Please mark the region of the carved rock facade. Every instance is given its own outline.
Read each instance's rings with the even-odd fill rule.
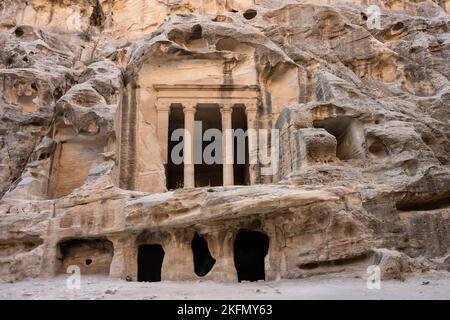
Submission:
[[[65,273],[69,266],[78,265],[85,274],[101,274],[143,281],[209,279],[217,281],[273,280],[349,270],[364,271],[368,265],[378,264],[386,278],[433,269],[450,269],[450,25],[450,1],[225,1],[213,0],[145,1],[126,0],[16,1],[0,0],[0,115],[0,279],[7,281]],[[234,129],[279,132],[279,154],[268,163],[249,163],[249,156],[259,157],[257,140],[248,135],[245,145],[246,161],[240,165],[175,164],[170,156],[175,146],[170,139],[176,129],[194,130],[194,121],[199,121],[205,129]],[[374,8],[379,8],[379,26],[370,26]],[[233,150],[229,139],[223,136],[222,150]],[[277,161],[277,172],[265,173]],[[197,143],[186,139],[184,145]]]

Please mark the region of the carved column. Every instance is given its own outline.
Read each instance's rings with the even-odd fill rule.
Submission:
[[[167,102],[158,101],[157,106],[157,132],[159,143],[161,147],[162,156],[164,165],[168,163],[168,150],[169,128],[169,118],[171,103]]]
[[[232,113],[233,103],[225,103],[221,105],[222,121],[222,134],[223,174],[223,186],[229,186],[234,185],[234,171],[233,165],[234,161],[233,144],[232,121]]]
[[[259,179],[259,172],[258,149],[258,134],[257,111],[257,105],[256,101],[253,103],[248,103],[245,105],[246,109],[247,120],[248,134],[249,162],[249,168],[250,184],[253,185],[257,184]]]
[[[185,119],[185,127],[184,150],[184,188],[195,188],[195,174],[194,151],[195,119],[195,115],[196,109],[197,104],[192,102],[186,102],[188,103],[183,103],[183,107]]]

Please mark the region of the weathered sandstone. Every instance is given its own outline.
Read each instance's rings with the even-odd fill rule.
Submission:
[[[145,269],[159,269],[160,278],[168,280],[191,280],[199,277],[217,281],[242,281],[250,271],[269,281],[350,270],[365,271],[368,265],[379,265],[384,278],[399,278],[408,273],[450,268],[450,1],[418,1],[172,0],[98,0],[22,1],[2,0],[0,10],[0,279],[11,282],[30,277],[50,277],[66,272],[69,265],[78,265],[85,274],[99,273],[131,280],[146,279]],[[240,166],[175,165],[168,155],[174,146],[169,139],[174,130],[192,124],[195,118],[207,128],[279,130],[279,171],[270,175],[263,174],[276,160],[264,165],[247,163]],[[370,5],[380,7],[379,28],[369,27]],[[247,268],[251,259],[261,261],[258,271]],[[160,258],[159,266],[147,266],[149,256]],[[252,156],[251,137],[247,140],[246,157]],[[230,148],[224,138],[223,149]]]

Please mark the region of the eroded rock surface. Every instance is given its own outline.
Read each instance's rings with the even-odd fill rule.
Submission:
[[[69,266],[78,264],[83,272],[139,280],[141,268],[150,268],[153,279],[190,280],[202,277],[217,281],[236,281],[250,270],[237,270],[249,260],[260,261],[263,277],[268,280],[300,277],[349,270],[365,273],[368,265],[378,265],[385,278],[401,278],[404,274],[435,269],[449,270],[450,238],[450,1],[312,1],[126,0],[16,1],[0,0],[0,279],[7,281],[65,273]],[[262,174],[266,167],[249,164],[235,169],[234,185],[222,187],[222,171],[197,170],[196,188],[178,188],[184,173],[168,160],[169,134],[187,119],[183,114],[190,105],[197,106],[197,117],[207,127],[222,126],[226,107],[233,107],[233,126],[263,130],[279,129],[279,170],[271,175]],[[236,239],[243,234],[250,245],[237,248]],[[146,259],[160,260],[158,267],[146,265]],[[202,245],[192,245],[195,238],[201,238]]]

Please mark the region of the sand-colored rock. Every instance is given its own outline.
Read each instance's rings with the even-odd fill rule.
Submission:
[[[134,0],[14,1],[0,1],[0,279],[7,281],[65,273],[70,265],[79,265],[83,273],[141,280],[143,269],[158,269],[162,280],[192,280],[237,281],[244,275],[239,266],[258,260],[263,279],[274,280],[353,270],[365,270],[370,264],[379,266],[385,278],[400,278],[409,273],[435,269],[447,270],[450,251],[449,207],[450,203],[450,66],[450,1],[222,1],[216,0],[138,1]],[[207,128],[279,130],[280,154],[266,163],[253,164],[247,159],[256,154],[252,136],[247,137],[246,162],[240,166],[214,166],[175,165],[169,155],[175,147],[169,138],[176,129],[193,126],[197,119]],[[379,27],[370,26],[375,4],[379,7]],[[246,237],[258,244],[248,251],[238,243]],[[161,262],[149,267],[146,254]],[[225,138],[221,147],[226,150],[230,145]],[[277,173],[268,171],[278,162]]]

